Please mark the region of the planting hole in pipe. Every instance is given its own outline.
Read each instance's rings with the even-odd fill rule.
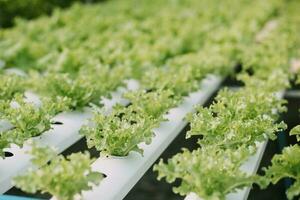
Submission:
[[[12,157],[14,154],[10,152],[6,151],[4,153],[5,157]]]
[[[57,121],[55,121],[50,124],[57,125],[63,125],[63,122]]]

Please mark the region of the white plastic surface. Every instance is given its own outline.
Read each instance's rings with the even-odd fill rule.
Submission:
[[[150,145],[141,144],[141,146],[144,150],[144,157],[134,152],[129,154],[127,157],[101,157],[94,162],[92,166],[94,171],[95,170],[103,173],[108,176],[101,182],[99,186],[94,187],[93,190],[84,192],[83,196],[85,200],[122,200],[125,196],[155,161],[184,127],[187,123],[184,119],[187,113],[193,112],[195,104],[204,104],[219,86],[221,82],[220,78],[214,76],[210,76],[203,81],[201,89],[187,97],[182,104],[178,107],[170,110],[169,114],[166,117],[170,120],[160,124],[159,128],[155,129],[155,136]]]
[[[81,112],[77,111],[65,113],[61,113],[52,120],[55,121],[62,122],[62,125],[52,125],[53,129],[46,132],[39,137],[33,138],[40,144],[56,147],[56,148],[60,153],[83,137],[79,133],[80,128],[92,114],[90,109],[86,109]],[[29,146],[25,144],[23,148],[19,148],[19,147],[15,145],[5,150],[14,154],[14,156],[5,158],[5,159],[0,158],[0,193],[4,193],[12,187],[11,181],[14,176],[23,172],[30,166],[30,156],[26,152],[29,148]],[[122,93],[127,90],[124,88],[119,88],[118,91],[112,93],[112,99],[103,99],[104,106],[106,110],[110,110],[113,105],[118,102],[119,103],[126,104],[129,102],[122,98]],[[135,90],[138,86],[137,82],[133,80],[129,80],[127,86],[128,90]],[[37,97],[29,93],[29,98],[33,101],[37,103],[38,102]],[[3,125],[7,126],[7,123],[2,122]]]

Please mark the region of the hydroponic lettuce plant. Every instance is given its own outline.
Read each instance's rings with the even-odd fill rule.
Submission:
[[[110,92],[114,90],[118,87],[124,85],[124,81],[130,73],[130,69],[123,67],[116,67],[111,69],[107,66],[97,65],[93,67],[87,67],[79,72],[73,74],[67,73],[59,73],[51,72],[44,75],[40,75],[39,73],[32,73],[31,76],[30,85],[34,88],[37,93],[53,98],[59,97],[68,99],[70,103],[69,107],[72,109],[81,108],[87,106],[91,103],[99,105],[102,96],[108,96]]]
[[[159,118],[154,118],[143,111],[143,110],[133,106],[130,106],[127,108],[117,104],[111,114],[105,115],[99,112],[95,113],[91,121],[92,126],[87,125],[81,128],[80,133],[87,138],[87,143],[89,148],[94,147],[102,153],[100,154],[106,154],[116,156],[126,156],[130,151],[134,151],[138,152],[142,154],[143,150],[137,145],[144,142],[148,145],[151,141],[154,133],[153,133],[152,129],[155,128],[160,120]]]
[[[288,199],[291,200],[300,195],[300,147],[297,143],[296,145],[285,147],[282,153],[276,155],[272,158],[271,165],[264,169],[265,175],[260,178],[258,183],[262,188],[266,188],[270,183],[275,184],[281,180],[287,178],[292,179],[293,183],[287,190],[286,193]],[[294,135],[297,137],[297,141],[300,141],[300,128],[299,124],[290,131],[290,135]]]
[[[256,177],[250,176],[240,170],[240,167],[249,155],[246,149],[241,148],[237,150],[221,150],[213,146],[200,148],[191,152],[189,150],[185,149],[180,153],[174,156],[165,163],[161,159],[158,165],[154,165],[154,170],[159,172],[158,179],[166,178],[166,182],[173,183],[177,180],[180,180],[179,186],[174,186],[173,191],[181,195],[187,195],[192,192],[197,194],[200,197],[206,200],[225,200],[226,194],[233,192],[246,186],[251,186]]]
[[[219,42],[216,46],[216,44],[210,42],[206,42],[200,50],[177,56],[171,59],[169,59],[166,65],[172,67],[174,72],[173,74],[176,74],[175,70],[180,71],[186,69],[187,73],[192,73],[194,79],[199,80],[203,79],[203,77],[210,73],[215,74],[226,75],[231,74],[236,61],[232,59],[232,53],[236,51],[236,45],[229,45],[225,43]],[[226,33],[226,30],[224,30],[224,27],[219,27],[222,33]],[[206,39],[210,39],[208,36]]]
[[[94,161],[90,157],[89,153],[74,153],[66,157],[60,155],[56,156],[57,152],[53,149],[48,147],[40,147],[34,144],[30,152],[32,156],[31,160],[35,168],[31,168],[23,175],[16,176],[13,181],[14,185],[24,191],[30,193],[42,192],[43,193],[49,193],[59,200],[73,200],[77,196],[81,195],[82,191],[91,189],[93,185],[98,185],[103,178],[103,174],[91,170],[91,163]]]
[[[171,90],[160,90],[154,91],[138,90],[140,91],[129,92],[124,94],[124,97],[130,101],[133,106],[133,107],[137,107],[137,110],[142,110],[143,113],[145,113],[155,119],[159,119],[167,110],[177,105],[178,103],[178,98],[177,100],[174,94]]]
[[[215,44],[207,43],[201,51],[182,55],[173,58],[168,60],[165,68],[156,68],[149,70],[145,73],[145,78],[141,80],[144,86],[150,89],[155,90],[163,89],[164,90],[171,90],[177,98],[181,99],[184,96],[186,96],[195,91],[199,89],[200,82],[209,74],[222,75],[227,75],[231,73],[233,69],[234,63],[233,59],[229,55],[234,51],[235,47],[234,44],[232,48],[226,48],[221,44]]]
[[[152,129],[158,126],[159,122],[163,121],[163,114],[165,114],[167,110],[175,106],[177,102],[172,91],[168,90],[151,91],[141,90],[136,91],[125,93],[125,98],[131,101],[131,105],[127,107],[119,105],[115,106],[112,113],[106,115],[96,111],[91,121],[91,126],[87,125],[82,128],[80,132],[83,135],[87,138],[87,143],[89,148],[94,147],[102,153],[117,156],[126,156],[131,151],[135,151],[143,154],[143,150],[138,145],[143,142],[147,144],[151,143],[152,138],[154,134]]]
[[[6,74],[0,71],[0,101],[3,100],[8,100],[12,99],[15,94],[19,93],[23,93],[25,89],[24,85],[25,81],[24,82],[24,77],[19,76],[15,74]]]
[[[284,178],[289,178],[293,180],[293,184],[287,189],[286,194],[288,199],[291,200],[300,195],[300,146],[296,144],[296,145],[291,146],[287,147],[284,148],[282,154],[275,155],[272,159],[272,164],[268,168],[264,168],[265,174],[265,175],[260,183],[260,184],[264,189],[268,186],[271,181],[272,184],[276,184],[279,181]]]
[[[201,135],[204,137],[198,140],[201,146],[214,145],[224,148],[238,148],[243,145],[248,146],[255,146],[256,141],[263,141],[267,138],[276,139],[276,132],[283,130],[287,127],[283,122],[277,124],[278,113],[285,111],[287,109],[282,105],[286,102],[280,99],[273,91],[264,90],[264,87],[268,88],[268,83],[254,78],[254,76],[248,80],[257,85],[247,85],[247,81],[245,88],[235,91],[224,89],[219,93],[212,105],[207,108],[199,107],[197,109],[197,113],[189,116],[188,118],[191,124],[191,129],[187,134],[187,138],[188,138],[194,135]],[[273,82],[269,82],[269,84],[273,84]]]
[[[300,125],[299,125],[295,127],[290,131],[290,135],[295,135],[297,139],[297,141],[300,141]]]
[[[3,157],[4,155],[3,149],[8,147],[12,144],[16,144],[22,146],[24,142],[28,139],[39,135],[46,131],[51,129],[51,119],[58,113],[64,111],[68,109],[69,101],[64,98],[57,98],[55,102],[49,99],[42,99],[42,104],[43,105],[39,106],[31,102],[26,101],[22,95],[16,95],[10,102],[9,100],[0,102],[0,120],[7,120],[12,126],[12,128],[7,130],[0,130],[0,141],[1,145],[0,152],[0,156]]]

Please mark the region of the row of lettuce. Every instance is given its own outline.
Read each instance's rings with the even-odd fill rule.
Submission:
[[[281,0],[253,1],[247,0],[221,1],[143,1],[138,4],[133,0],[118,0],[95,6],[76,5],[65,11],[57,11],[50,17],[44,17],[30,22],[21,22],[13,29],[0,31],[0,55],[1,63],[0,86],[0,119],[9,123],[11,127],[0,131],[0,154],[5,158],[5,149],[14,144],[21,146],[29,139],[51,129],[52,118],[60,112],[81,109],[92,104],[96,107],[93,117],[90,121],[93,126],[83,126],[79,133],[87,138],[88,147],[94,147],[104,155],[125,156],[133,150],[142,154],[142,149],[137,145],[143,143],[149,144],[154,135],[153,128],[158,127],[168,110],[179,105],[188,94],[199,89],[200,82],[209,74],[225,76],[233,73],[235,64],[242,63],[245,72],[239,78],[246,86],[237,92],[222,89],[213,105],[208,108],[199,108],[197,113],[189,117],[192,127],[187,136],[203,135],[203,139],[199,140],[200,148],[192,152],[186,150],[173,158],[166,164],[161,163],[155,167],[162,177],[166,176],[169,183],[181,178],[183,184],[174,191],[184,195],[194,192],[205,199],[215,198],[224,199],[227,193],[256,182],[267,184],[267,179],[259,179],[245,174],[239,170],[240,165],[255,152],[255,143],[270,138],[275,140],[275,132],[286,128],[284,123],[277,123],[278,115],[285,110],[284,101],[279,99],[275,93],[288,87],[289,62],[296,54],[291,46],[297,42],[297,17],[294,9],[300,6],[292,1],[288,4]],[[101,173],[91,171],[90,165],[93,161],[88,154],[77,153],[67,157],[57,156],[54,150],[32,144],[33,163],[39,170],[30,169],[26,174],[15,178],[14,183],[26,192],[34,193],[38,191],[48,192],[60,199],[72,199],[83,191],[91,188],[90,183],[99,184],[102,177]],[[110,114],[102,114],[100,98],[105,97],[132,78],[139,80],[141,87],[136,91],[127,92],[124,96],[131,102],[128,106],[116,105]],[[41,105],[28,102],[24,93],[28,89],[40,95]],[[193,165],[188,164],[187,160],[194,160]],[[255,75],[246,75],[251,70]],[[285,25],[292,20],[292,26]]]
[[[242,88],[236,91],[222,89],[217,95],[213,104],[206,108],[200,106],[197,110],[198,112],[188,117],[191,127],[187,133],[186,137],[201,136],[198,140],[199,148],[192,151],[185,149],[164,163],[162,159],[153,169],[159,172],[159,179],[166,177],[167,182],[172,183],[176,180],[180,180],[180,185],[174,188],[174,192],[184,195],[194,193],[203,199],[217,199],[224,200],[228,194],[243,188],[252,186],[253,182],[264,188],[271,183],[275,184],[283,178],[291,178],[295,182],[287,191],[288,200],[300,195],[300,145],[286,147],[281,155],[275,155],[270,167],[264,169],[266,175],[262,176],[248,174],[242,170],[242,166],[257,150],[257,144],[268,139],[275,140],[277,133],[287,128],[285,123],[278,120],[281,113],[286,111],[285,100],[281,99],[280,94],[289,87],[289,78],[293,78],[291,70],[297,62],[290,62],[298,59],[300,46],[299,31],[300,18],[297,11],[300,6],[299,2],[290,2],[280,14],[267,24],[263,30],[258,35],[260,39],[246,48],[242,49],[240,61],[243,67],[243,72],[236,77],[245,84]],[[300,134],[299,127],[295,127],[291,132],[292,135]]]

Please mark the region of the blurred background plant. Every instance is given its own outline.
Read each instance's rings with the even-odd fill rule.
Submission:
[[[71,5],[75,2],[90,3],[104,1],[106,0],[0,0],[0,28],[5,28],[13,26],[16,18],[20,18],[31,19],[37,17],[41,15],[47,15],[51,13],[55,8],[63,8],[67,7]]]

